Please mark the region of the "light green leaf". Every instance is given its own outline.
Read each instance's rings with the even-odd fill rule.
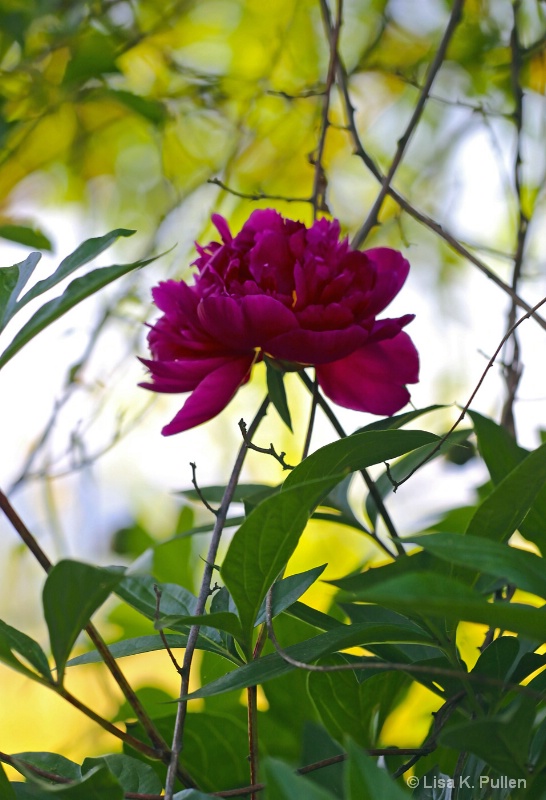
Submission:
[[[43,592],[43,605],[45,618],[49,632],[51,646],[58,672],[58,682],[62,683],[66,662],[77,637],[87,624],[94,612],[98,609],[119,583],[123,574],[68,560],[63,560],[54,566],[48,575]]]
[[[26,284],[35,268],[41,257],[40,253],[33,252],[23,261],[13,266],[0,268],[0,331],[2,331],[9,320],[13,316],[18,296]]]
[[[129,272],[142,267],[152,262],[154,257],[143,261],[139,261],[129,264],[118,265],[96,269],[89,273],[71,282],[62,295],[45,303],[21,329],[0,357],[0,368],[4,366],[11,358],[39,333],[82,301],[106,286],[113,281]],[[17,310],[26,300],[26,295],[17,306]]]
[[[109,645],[108,648],[113,657],[117,659],[148,652],[152,652],[165,649],[164,643],[159,635],[149,635],[123,640]],[[98,663],[102,663],[102,658],[98,651],[92,650],[71,659],[66,663],[67,667],[77,666],[85,664]],[[185,648],[187,644],[187,635],[166,634],[167,643],[171,649],[180,648]],[[216,648],[211,648],[212,652],[218,653]],[[202,646],[200,649],[207,649]]]
[[[18,243],[31,248],[50,251],[53,249],[52,244],[48,237],[41,231],[37,228],[26,225],[11,223],[0,224],[0,237],[6,240]]]

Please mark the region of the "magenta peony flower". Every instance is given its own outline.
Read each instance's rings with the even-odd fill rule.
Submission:
[[[418,382],[418,353],[403,328],[414,318],[411,314],[395,319],[376,320],[376,315],[386,307],[402,287],[410,266],[399,252],[382,247],[363,252],[352,250],[346,238],[340,242],[340,222],[321,219],[308,228],[269,209],[254,211],[235,238],[220,215],[211,217],[223,241],[197,247],[199,256],[194,263],[198,269],[193,286],[173,279],[159,284],[153,291],[154,301],[163,314],[147,335],[152,360],[141,359],[150,371],[152,382],[140,385],[154,391],[171,393],[192,392],[182,408],[162,432],[165,436],[181,432],[217,416],[250,376],[252,366],[265,356],[279,361],[287,370],[315,365],[318,382],[325,394],[340,406],[381,415],[391,415],[405,405],[410,397],[405,384]]]

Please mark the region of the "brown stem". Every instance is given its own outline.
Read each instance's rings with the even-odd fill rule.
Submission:
[[[215,523],[208,551],[202,580],[194,615],[198,616],[204,612],[206,602],[209,597],[214,567],[218,549],[232,499],[235,492],[248,447],[244,441],[236,460],[221,503],[218,509]],[[176,717],[173,738],[172,753],[168,770],[165,791],[165,800],[172,800],[174,792],[174,786],[179,760],[179,756],[182,749],[184,728],[187,712],[187,700],[179,701]],[[194,624],[190,630],[186,647],[182,669],[181,696],[188,695],[191,668],[193,657],[196,647],[200,626]],[[252,436],[266,413],[269,403],[269,397],[265,398],[248,431],[248,437]]]

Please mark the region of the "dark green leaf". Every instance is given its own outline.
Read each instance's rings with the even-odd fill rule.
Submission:
[[[476,511],[470,522],[466,532],[467,536],[479,536],[501,542],[509,538],[524,519],[538,494],[546,484],[546,443],[533,451],[504,478],[481,504]]]
[[[124,640],[109,645],[108,648],[113,657],[117,659],[147,652],[151,652],[164,649],[164,643],[159,635],[148,635]],[[95,649],[69,660],[65,666],[69,667],[85,664],[102,663],[101,655]],[[166,638],[169,645],[172,649],[186,647],[187,641],[187,635],[181,635],[167,634]],[[218,652],[216,648],[212,652]]]
[[[4,800],[16,800],[16,796],[15,792],[8,779],[3,767],[0,762],[0,797]]]
[[[285,648],[286,652],[294,659],[310,664],[321,657],[355,646],[366,646],[378,642],[416,642],[433,646],[435,644],[430,637],[415,632],[404,626],[368,623],[359,623],[350,625],[342,624],[327,632]],[[206,697],[262,683],[291,671],[294,667],[285,661],[278,654],[273,653],[243,666],[192,693],[191,698]],[[369,659],[371,665],[375,659]]]
[[[286,424],[290,431],[292,431],[292,426],[290,412],[287,400],[286,392],[284,384],[284,374],[279,369],[275,367],[266,359],[266,370],[267,386],[269,397],[282,420]]]
[[[151,766],[147,765],[136,759],[124,754],[111,754],[93,758],[86,758],[82,764],[82,771],[84,775],[94,768],[104,766],[116,777],[123,788],[125,793],[129,792],[145,794],[159,794],[163,788],[161,782]]]
[[[13,755],[13,757],[18,763],[18,767],[23,775],[28,777],[33,774],[27,767],[28,764],[53,774],[75,781],[81,780],[82,775],[80,765],[58,754],[46,752],[22,752]]]
[[[87,624],[94,612],[98,609],[119,583],[124,575],[112,571],[69,560],[65,560],[56,564],[49,573],[43,591],[43,605],[45,618],[49,632],[51,646],[58,672],[58,681],[62,683],[66,662],[77,637]]]
[[[299,598],[320,576],[324,571],[327,565],[325,564],[302,573],[296,574],[288,577],[274,584],[272,594],[272,616],[274,617],[294,604]],[[259,611],[255,625],[265,622],[266,614],[266,604],[264,600]]]
[[[439,533],[415,537],[414,541],[426,550],[432,552],[435,556],[448,562],[472,569],[479,565],[479,571],[514,584],[519,588],[546,599],[546,577],[543,559],[530,552],[476,536],[471,537],[457,534]]]
[[[34,667],[39,676],[50,682],[53,680],[47,658],[39,644],[22,632],[8,625],[0,619],[0,660],[13,669],[24,674],[33,679],[37,679],[36,673],[28,668],[27,663]],[[26,663],[21,662],[18,656],[22,656]]]
[[[335,796],[331,792],[302,776],[297,775],[290,766],[276,759],[268,758],[264,760],[265,779],[267,788],[267,800],[294,800],[298,798],[302,800],[335,800]]]
[[[71,282],[62,295],[45,303],[21,329],[0,357],[0,367],[4,366],[18,351],[44,329],[82,301],[106,286],[113,281],[129,272],[142,267],[156,259],[152,258],[142,261],[138,261],[131,264],[118,265],[96,269],[89,273]],[[26,302],[26,295],[20,303]]]
[[[417,418],[433,411],[446,408],[446,406],[440,405],[431,405],[422,409],[417,409],[397,415],[377,420],[359,429],[355,433],[386,430],[393,430],[398,429]]]
[[[24,225],[16,224],[0,224],[0,237],[7,240],[29,247],[41,250],[52,250],[52,243],[44,233],[36,228]]]
[[[458,622],[462,620],[484,624],[521,634],[532,639],[543,641],[546,637],[546,613],[531,606],[511,603],[497,604],[488,603],[485,599],[465,585],[447,576],[442,576],[432,573],[423,572],[415,574],[404,574],[391,580],[360,590],[345,592],[342,598],[375,603],[405,613],[422,614],[425,618],[439,616]]]
[[[182,791],[175,794],[172,800],[215,800],[215,796],[208,794],[204,794],[204,793],[194,789],[187,789]]]
[[[209,613],[196,616],[162,615],[155,621],[155,627],[159,630],[164,628],[177,629],[181,627],[190,627],[194,625],[204,626],[228,633],[238,640],[242,640],[243,636],[241,626],[237,615],[231,612],[223,611],[224,612]]]
[[[378,767],[376,763],[359,748],[353,741],[349,740],[347,744],[347,749],[349,757],[345,769],[345,783],[347,800],[376,800],[380,798],[384,800],[408,800],[409,796],[404,790],[393,781],[387,771]]]
[[[52,797],[60,797],[64,800],[123,800],[124,794],[123,789],[115,777],[105,768],[101,767],[88,772],[82,780],[70,784],[56,785],[45,781],[29,773],[28,777],[32,784],[24,784],[26,793],[22,793],[21,797],[30,800],[46,800]]]

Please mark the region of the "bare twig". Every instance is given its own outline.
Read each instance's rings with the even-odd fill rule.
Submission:
[[[284,451],[277,453],[272,442],[269,448],[262,448],[252,443],[250,434],[247,430],[245,421],[242,418],[239,422],[239,428],[240,428],[244,443],[248,449],[271,456],[277,460],[284,470],[291,470],[295,468],[284,461],[286,460],[284,458],[286,454]]]
[[[277,200],[292,203],[290,202],[312,203],[313,201],[312,197],[298,197],[281,195],[267,194],[262,192],[250,193],[240,192],[233,189],[217,178],[212,178],[207,180],[207,183],[218,186],[225,191],[237,197],[253,201],[268,200]]]
[[[365,222],[353,237],[352,245],[355,249],[361,246],[374,226],[378,224],[379,213],[386,197],[389,193],[390,184],[401,162],[408,144],[418,124],[427,101],[430,90],[437,74],[445,58],[449,43],[461,19],[464,0],[454,0],[450,17],[438,49],[433,60],[430,65],[425,82],[409,122],[404,133],[398,142],[397,149],[387,173],[383,179],[381,189],[371,209]]]
[[[182,670],[169,645],[166,637],[162,628],[159,628],[159,634],[165,648],[177,672],[182,676]],[[156,595],[156,623],[160,617],[160,604],[162,592],[158,586],[154,584],[153,588]]]
[[[199,487],[197,483],[196,475],[196,471],[197,467],[195,462],[189,462],[192,470],[192,483],[194,487],[199,498],[204,506],[213,514],[217,517],[218,511],[211,506],[204,496]]]
[[[391,472],[387,469],[387,474],[393,486],[395,491],[422,467],[432,459],[445,443],[448,438],[463,420],[470,406],[483,383],[488,372],[495,362],[505,343],[519,325],[532,316],[534,311],[541,307],[546,301],[546,296],[527,313],[520,318],[504,336],[490,359],[477,384],[469,398],[463,407],[459,416],[447,433],[442,437],[430,453],[413,469],[400,481],[396,481],[393,477]]]

